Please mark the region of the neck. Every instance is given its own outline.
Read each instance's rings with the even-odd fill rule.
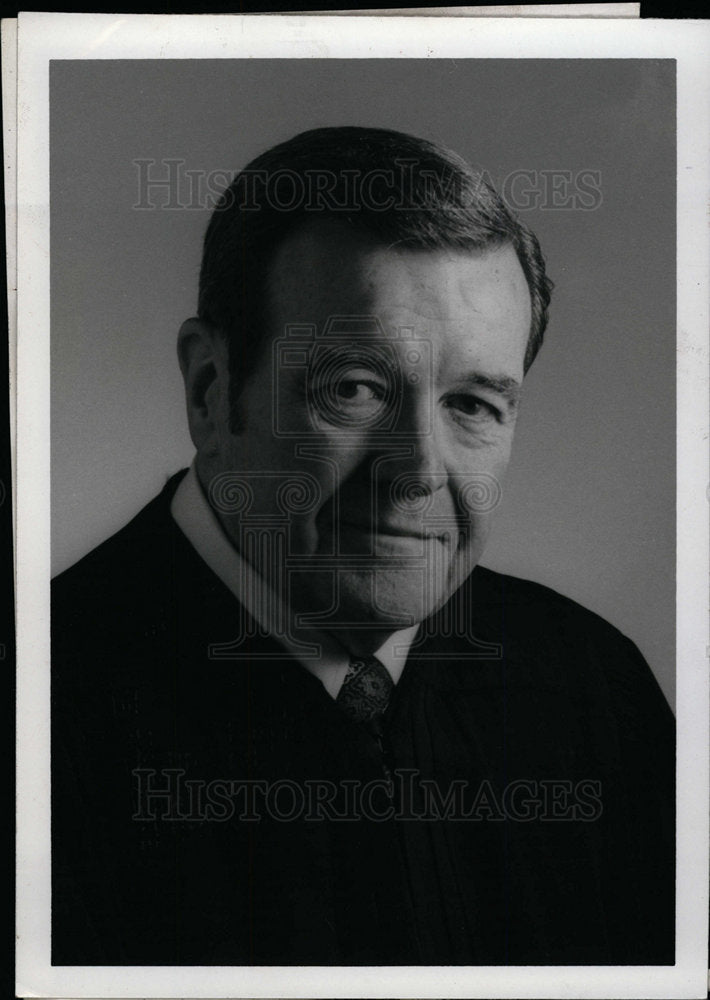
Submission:
[[[327,633],[333,638],[352,656],[362,658],[371,656],[398,630],[388,626],[378,629],[354,629],[338,629]]]

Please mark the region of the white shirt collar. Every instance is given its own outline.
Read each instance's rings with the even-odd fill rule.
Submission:
[[[298,629],[298,638],[303,640],[303,646],[299,646],[283,634],[283,629],[274,629],[274,620],[290,614],[270,590],[266,582],[247,561],[243,559],[227,537],[201,488],[193,462],[177,489],[171,504],[171,514],[179,527],[207,565],[230,590],[258,624],[277,639],[282,646],[322,682],[331,697],[336,697],[342,685],[350,659],[348,652],[329,635],[313,630]],[[401,675],[409,650],[417,632],[418,624],[391,634],[374,654],[387,669],[396,685]],[[303,650],[309,644],[313,651]]]

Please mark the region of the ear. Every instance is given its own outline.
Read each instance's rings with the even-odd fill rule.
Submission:
[[[229,379],[226,341],[210,325],[196,318],[184,322],[179,332],[177,346],[179,363],[185,386],[187,412],[190,434],[199,454],[212,455],[217,454],[220,437],[228,423],[229,403],[228,395]]]

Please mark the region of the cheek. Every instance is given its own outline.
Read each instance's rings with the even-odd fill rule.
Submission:
[[[289,445],[287,456],[282,454],[284,465],[288,458],[290,473],[282,478],[283,493],[288,492],[290,502],[289,521],[292,548],[300,552],[313,552],[329,546],[332,535],[337,496],[341,496],[341,504],[347,504],[350,490],[366,454],[365,449],[354,448],[351,442],[345,443],[319,436],[318,440],[311,438],[306,445],[295,442]]]
[[[335,492],[366,477],[374,456],[374,450],[369,445],[366,438],[352,435],[344,438],[335,431],[313,434],[306,440],[294,442],[294,453],[298,455],[298,466],[317,478],[322,485],[325,497],[330,496]]]
[[[474,449],[468,449],[465,454],[459,454],[458,459],[451,465],[450,488],[458,512],[463,516],[464,520],[478,526],[480,522],[487,520],[501,501],[504,476],[510,459],[512,439],[512,435],[507,435],[503,438],[497,438],[489,447],[481,444]]]

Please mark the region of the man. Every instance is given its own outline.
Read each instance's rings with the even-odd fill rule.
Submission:
[[[548,589],[478,567],[510,452],[523,379],[543,340],[550,290],[539,245],[480,176],[448,150],[395,132],[337,127],[305,133],[263,154],[236,178],[214,213],[205,239],[198,317],[183,324],[178,348],[196,457],[133,522],[56,580],[53,601],[53,961],[57,964],[672,964],[674,958],[673,719],[637,648],[609,624]]]

